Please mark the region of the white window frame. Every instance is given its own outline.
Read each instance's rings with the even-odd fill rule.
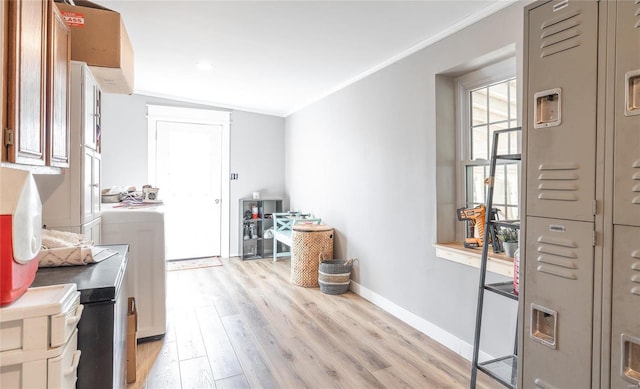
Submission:
[[[467,203],[466,173],[465,168],[470,165],[484,165],[489,162],[471,160],[471,144],[470,125],[470,91],[492,84],[516,77],[516,58],[512,57],[488,66],[463,75],[455,79],[456,95],[456,102],[455,106],[456,114],[457,146],[456,155],[456,164],[457,178],[456,183],[457,201],[458,207],[465,207]],[[462,239],[466,236],[465,223],[457,222],[456,237],[458,241]],[[517,119],[520,124],[520,114]],[[520,84],[516,86],[520,89]]]

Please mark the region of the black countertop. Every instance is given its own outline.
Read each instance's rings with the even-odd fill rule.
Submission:
[[[31,287],[54,285],[68,283],[75,283],[80,294],[80,303],[82,304],[106,301],[115,300],[122,285],[127,263],[127,253],[129,249],[129,245],[107,245],[103,246],[96,246],[113,250],[118,253],[98,263],[88,264],[84,266],[71,266],[44,268],[38,269],[34,282]]]

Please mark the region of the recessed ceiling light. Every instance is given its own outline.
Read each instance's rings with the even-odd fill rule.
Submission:
[[[204,62],[198,62],[196,65],[196,66],[199,70],[208,71],[209,71],[213,69],[213,65],[211,63],[202,61]]]

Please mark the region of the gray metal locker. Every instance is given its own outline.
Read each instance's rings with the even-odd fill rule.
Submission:
[[[526,280],[526,292],[524,302],[523,353],[525,360],[522,373],[524,388],[591,388],[593,287],[593,262],[594,258],[593,237],[594,223],[534,217],[527,217],[526,247],[527,257],[525,268]]]
[[[611,359],[611,388],[617,388],[640,387],[640,227],[614,226],[613,273],[612,314]]]
[[[525,16],[529,18],[528,37],[529,41],[528,66],[527,116],[529,120],[527,158],[527,215],[575,220],[593,221],[595,188],[597,58],[598,52],[598,5],[596,1],[552,1],[530,9]]]
[[[615,52],[616,63],[615,72],[615,137],[614,170],[615,174],[614,195],[614,224],[619,224],[640,226],[640,1],[617,1],[616,41]]]

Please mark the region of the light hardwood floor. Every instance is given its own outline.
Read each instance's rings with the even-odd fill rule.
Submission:
[[[322,294],[318,289],[297,287],[289,282],[289,259],[274,262],[267,260],[242,261],[236,258],[223,259],[224,266],[168,272],[167,306],[168,310],[168,332],[163,340],[138,344],[137,381],[127,389],[196,388],[464,388],[469,386],[470,363],[458,355],[367,301],[350,292],[336,296]],[[478,388],[497,388],[501,386],[481,375]]]

